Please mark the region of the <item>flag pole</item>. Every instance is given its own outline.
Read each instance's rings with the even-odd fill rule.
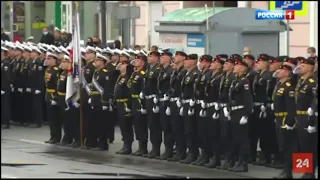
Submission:
[[[83,95],[82,80],[82,70],[81,56],[76,56],[79,58],[78,61],[78,65],[79,81],[80,99],[80,108],[79,106],[80,113],[79,111],[80,115],[79,123],[80,125],[80,137],[81,147],[85,146],[84,145],[83,128],[83,99]],[[77,33],[80,33],[79,15],[78,6],[78,1],[75,1],[75,14],[77,26]],[[80,47],[78,47],[76,53],[80,55]],[[75,36],[78,37],[78,35]],[[79,45],[79,42],[78,43]]]

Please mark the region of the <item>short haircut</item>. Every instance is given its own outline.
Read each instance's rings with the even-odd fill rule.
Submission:
[[[315,47],[308,47],[308,50],[310,50],[314,53],[316,53],[316,51]]]

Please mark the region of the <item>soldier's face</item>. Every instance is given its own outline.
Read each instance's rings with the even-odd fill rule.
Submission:
[[[157,62],[158,61],[158,57],[151,55],[149,56],[148,57],[148,64],[153,64]]]
[[[201,61],[200,64],[200,69],[203,70],[207,68],[209,68],[210,64],[209,62],[205,61]]]
[[[292,69],[295,69],[296,66],[294,64],[287,62],[285,62],[282,64],[290,66]]]
[[[281,64],[282,63],[276,63],[278,62],[274,63],[271,63],[269,67],[269,69],[271,72],[275,72],[279,67]]]
[[[30,57],[30,53],[26,51],[24,51],[22,55],[25,59],[29,58]]]
[[[261,61],[257,61],[259,62],[256,62],[255,66],[257,70],[261,70],[266,68],[267,66],[267,62]]]
[[[87,52],[86,52],[85,56],[87,60],[90,60],[94,58],[95,56],[95,54],[93,52],[89,51]]]
[[[32,59],[37,59],[39,55],[38,54],[37,52],[32,52],[31,51],[30,56]]]
[[[121,65],[120,63],[120,70],[119,68],[120,72],[121,73],[123,74],[126,73],[126,68],[127,64],[126,63],[122,63]]]
[[[125,56],[120,56],[120,62],[124,62],[127,61],[128,58]]]
[[[283,78],[289,76],[289,71],[282,69],[278,69],[277,72],[277,78]]]
[[[55,61],[53,57],[49,56],[48,56],[45,61],[45,64],[48,66],[53,66]]]
[[[183,56],[177,55],[174,57],[174,63],[177,64],[181,63],[185,58]]]
[[[94,66],[97,68],[103,67],[104,65],[104,61],[100,59],[96,59],[94,62]]]
[[[184,62],[184,66],[187,68],[190,68],[197,63],[197,61],[191,60],[187,59],[189,60],[185,60]]]
[[[250,68],[252,66],[253,62],[251,59],[245,58],[244,60],[249,66]]]
[[[229,71],[233,70],[234,66],[235,65],[229,62],[225,62],[227,63],[224,63],[223,67],[223,71]]]
[[[139,59],[135,59],[133,63],[134,66],[137,67],[143,67],[144,65],[144,61]]]
[[[300,64],[299,66],[299,70],[300,74],[304,75],[305,74],[309,72],[312,72],[313,70],[313,66],[308,64]]]
[[[111,59],[113,63],[114,62],[120,61],[118,60],[121,58],[117,55],[113,55]]]
[[[221,68],[221,64],[217,62],[216,63],[215,61],[210,64],[210,69],[213,70],[217,70]]]
[[[68,69],[70,65],[69,61],[61,61],[60,68],[64,70]]]
[[[170,57],[168,56],[161,56],[160,59],[160,64],[162,65],[171,63],[170,62]]]

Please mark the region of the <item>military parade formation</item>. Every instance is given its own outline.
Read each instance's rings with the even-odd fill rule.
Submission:
[[[315,178],[315,170],[317,166],[318,152],[318,60],[316,56],[304,57],[273,56],[266,54],[260,54],[256,57],[247,53],[243,55],[235,54],[219,54],[214,57],[209,55],[188,54],[182,51],[177,51],[173,54],[166,49],[159,50],[154,48],[147,52],[143,50],[101,48],[92,46],[81,47],[83,78],[82,76],[81,100],[68,105],[65,100],[68,74],[73,62],[69,47],[56,45],[12,42],[6,41],[1,43],[1,119],[6,128],[10,128],[11,121],[34,123],[40,128],[45,117],[50,123],[50,138],[46,143],[100,150],[109,150],[109,144],[115,140],[115,124],[119,124],[123,143],[123,147],[116,154],[139,156],[145,158],[164,160],[235,172],[248,172],[248,164],[270,167],[283,170],[276,178],[292,178],[292,153],[298,152],[313,153],[313,172],[304,174],[301,178]],[[135,139],[138,143],[138,150],[133,153],[132,148]],[[166,150],[161,153],[161,146]],[[261,150],[257,152],[258,143]],[[148,147],[149,140],[152,146]]]

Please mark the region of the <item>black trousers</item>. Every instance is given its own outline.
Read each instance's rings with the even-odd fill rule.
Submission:
[[[10,125],[11,113],[11,103],[10,99],[11,97],[10,92],[5,92],[5,94],[1,95],[1,124]]]
[[[232,140],[232,135],[231,122],[228,118],[224,116],[223,107],[221,107],[220,110],[220,133],[221,131],[220,138],[220,148],[221,152],[225,152],[224,153],[229,160],[234,160],[235,156],[231,156],[234,154],[231,154],[232,148],[232,144],[230,143]]]
[[[115,127],[117,120],[118,122],[117,117],[117,108],[115,108],[113,107],[112,111],[109,111],[108,121],[111,121],[109,122],[110,124],[110,128],[109,137],[108,137],[110,141],[114,141],[115,137]]]
[[[51,102],[47,102],[47,112],[48,118],[50,125],[50,139],[52,140],[59,141],[60,143],[61,138],[62,128],[62,124],[60,116],[60,107],[57,105],[51,105]]]
[[[186,151],[186,147],[184,133],[184,125],[183,116],[180,116],[180,108],[177,107],[176,102],[170,102],[170,112],[171,110],[170,117],[170,121],[172,122],[173,132],[174,139],[177,152],[184,154]]]
[[[65,101],[65,97],[63,96],[59,101],[60,113],[60,117],[62,124],[64,134],[62,140],[63,144],[64,143],[70,144],[72,141],[72,133],[73,135],[72,129],[73,131],[72,124],[73,126],[72,121],[70,114],[71,112],[70,108],[67,108]]]
[[[297,152],[297,144],[298,142],[297,131],[296,129],[290,130],[284,129],[286,128],[281,128],[283,118],[286,118],[284,117],[277,117],[276,120],[276,127],[277,139],[279,148],[279,152],[283,152],[284,156],[284,169],[291,172],[292,168],[292,153]]]
[[[86,140],[86,144],[91,144],[89,136],[91,132],[90,130],[95,128],[90,127],[92,126],[91,120],[92,122],[92,108],[90,104],[88,104],[88,99],[84,98],[83,109],[83,124],[82,128],[83,132],[82,137],[83,140]]]
[[[215,107],[210,107],[208,108],[207,109],[207,115],[204,120],[205,124],[205,151],[209,153],[207,154],[210,156],[219,157],[221,153],[221,147],[220,149],[221,144],[220,140],[221,136],[221,130],[219,117],[218,119],[213,119],[212,117],[214,113],[220,114],[219,113],[219,111],[217,111],[213,108]]]
[[[10,109],[15,110],[13,109],[18,109],[19,106],[18,101],[19,93],[15,91],[11,92],[10,95],[10,103],[11,101]],[[11,111],[10,116],[11,114],[11,120],[14,122],[19,122],[19,113],[15,112],[16,111]],[[46,109],[45,107],[44,109]]]
[[[162,141],[162,132],[161,128],[160,119],[159,113],[154,113],[152,109],[153,109],[154,106],[153,99],[146,99],[146,107],[147,115],[148,125],[150,132],[150,140],[154,148],[160,148]]]
[[[310,133],[305,129],[308,127],[308,123],[309,119],[308,115],[297,115],[298,127],[297,131],[298,133],[299,145],[299,149],[301,153],[312,153],[313,155],[313,173],[315,173],[315,171],[317,164],[318,159],[317,158],[317,154],[316,156],[318,149],[317,144],[318,136],[318,132]]]
[[[195,113],[197,126],[197,135],[198,139],[197,144],[199,148],[207,153],[209,153],[206,147],[206,117],[201,117],[200,114],[201,109],[202,109],[200,104],[196,104],[195,107]]]
[[[188,115],[188,111],[190,107],[189,103],[186,103],[182,105],[183,109],[183,115],[184,127],[184,131],[186,146],[188,148],[189,152],[193,153],[193,155],[197,156],[199,152],[198,150],[198,146],[197,139],[198,141],[197,132],[197,123],[195,119],[195,114],[194,114],[190,116]],[[196,110],[195,111],[196,113]]]
[[[232,145],[231,150],[231,154],[238,157],[240,161],[245,161],[245,163],[248,159],[249,154],[250,150],[249,146],[248,127],[248,123],[246,124],[241,124],[239,123],[241,118],[244,116],[244,110],[242,109],[238,110],[236,110],[231,112],[231,131],[232,136],[231,143]]]
[[[43,119],[43,103],[44,99],[43,96],[43,92],[39,93],[41,94],[33,94],[32,97],[33,101],[32,102],[32,118],[35,124],[36,123],[38,125],[42,125]]]
[[[137,140],[142,143],[147,143],[148,141],[148,124],[146,114],[141,114],[140,110],[141,108],[141,104],[139,99],[132,99],[132,107],[131,112],[132,110],[132,115],[134,127],[135,135]]]
[[[167,115],[166,112],[167,107],[170,105],[170,102],[160,102],[160,108],[159,112],[160,118],[161,127],[163,134],[163,138],[164,144],[166,148],[173,149],[174,141],[173,132],[173,128],[172,123],[170,119],[170,116]],[[170,113],[171,115],[171,110]]]
[[[131,114],[126,112],[125,109],[127,107],[127,103],[125,102],[118,102],[116,103],[117,113],[117,117],[120,127],[122,137],[122,141],[126,144],[130,144],[132,143],[134,139],[133,128],[133,119],[131,115]]]
[[[80,107],[78,108],[72,107],[70,110],[70,120],[72,123],[72,138],[73,138],[75,143],[80,144],[81,144],[80,133],[80,126],[81,128],[80,123],[81,123],[80,120]]]
[[[23,103],[23,108],[24,106],[23,111],[24,109],[23,116],[23,123],[32,123],[33,121],[33,94],[30,92],[24,92],[23,95],[23,99],[24,99],[22,103]]]

